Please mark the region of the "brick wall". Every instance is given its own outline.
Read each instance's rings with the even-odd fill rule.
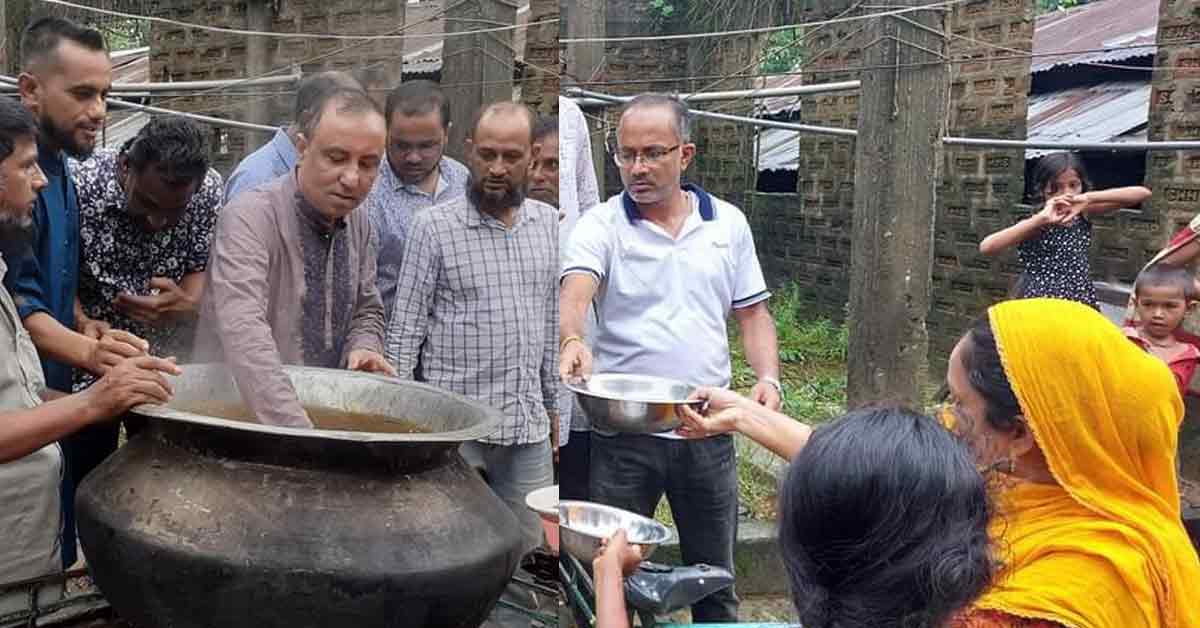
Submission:
[[[697,145],[697,157],[688,174],[689,179],[738,206],[744,206],[743,193],[754,188],[754,135],[744,124],[708,119],[695,119],[693,126],[693,140]],[[729,76],[757,72],[758,60],[761,51],[760,40],[757,36],[739,36],[708,40],[711,45],[703,48],[694,44],[690,53],[689,74],[695,76]],[[745,78],[723,79],[706,79],[693,79],[687,87],[688,91],[721,91],[751,88],[752,80]],[[743,116],[752,114],[753,102],[746,100],[697,103],[698,109]]]
[[[962,332],[993,302],[1006,297],[1019,271],[1014,254],[991,259],[978,253],[978,243],[988,234],[1016,221],[1023,210],[1018,208],[1024,189],[1024,150],[946,147],[942,172],[935,236],[932,301],[928,321],[931,357],[946,357]],[[966,62],[951,65],[951,101],[948,130],[951,136],[1025,138],[1030,66],[1029,59],[1011,59],[1014,50],[1031,51],[1034,22],[1033,2],[1026,0],[977,0],[957,6],[951,16],[949,52],[952,59]]]
[[[992,302],[1006,295],[1019,270],[1013,258],[988,259],[978,255],[978,241],[990,232],[1018,219],[1026,209],[1019,206],[1024,186],[1023,151],[946,148],[935,236],[932,307],[928,319],[931,357],[944,359],[962,331]],[[761,257],[774,285],[790,280],[796,282],[823,314],[838,318],[844,316],[849,287],[850,237],[854,184],[854,142],[833,137],[802,134],[797,195],[752,194],[748,199]],[[956,6],[949,25],[953,34],[985,42],[993,46],[953,37],[949,47],[950,57],[971,62],[952,65],[949,133],[985,137],[1024,137],[1029,60],[1002,60],[1013,53],[994,46],[1023,50],[1032,48],[1033,16],[1031,0],[978,0]],[[853,23],[835,25],[811,36],[811,84],[858,79],[855,73],[830,71],[862,64],[862,35]],[[802,100],[802,119],[805,123],[845,128],[857,128],[858,94],[850,92],[813,95]],[[843,13],[851,3],[811,0],[803,5],[803,20],[813,21]]]
[[[150,30],[151,81],[182,81],[245,78],[248,74],[247,37],[187,29],[155,23]],[[297,65],[304,74],[325,70],[349,71],[370,88],[389,87],[399,82],[401,74],[400,42],[395,40],[357,41],[273,38],[266,43],[266,68],[285,68],[278,74],[288,74],[290,65]],[[277,32],[299,32],[384,33],[397,29],[404,21],[404,0],[341,0],[332,3],[319,0],[280,0],[271,6],[270,30]],[[247,28],[247,3],[262,0],[161,0],[151,6],[153,16],[233,28]],[[206,94],[181,98],[160,99],[156,104],[186,111],[241,120],[249,118],[249,98]],[[214,128],[212,138],[214,167],[227,175],[241,158],[267,139],[264,133]],[[250,97],[265,102],[270,124],[282,124],[291,117],[293,94]],[[257,92],[292,91],[294,87],[252,89]]]
[[[708,78],[682,79],[683,75],[712,77],[753,73],[757,66],[755,62],[761,51],[759,38],[754,35],[711,39],[620,42],[606,45],[603,80],[611,82],[638,81],[626,84],[606,85],[600,90],[619,95],[631,95],[648,91],[668,93],[744,89],[750,87],[751,81],[745,78],[719,79]],[[697,144],[697,157],[683,177],[736,204],[744,205],[744,192],[754,188],[753,136],[744,125],[696,118],[692,126],[692,141]],[[606,8],[606,29],[609,37],[648,35],[653,33],[644,0],[608,0]],[[720,101],[696,104],[695,108],[747,116],[753,106],[749,101]],[[621,191],[620,175],[610,159],[606,159],[603,197]],[[609,126],[614,134],[619,107],[605,110]],[[756,14],[746,20],[760,20],[765,18]]]
[[[635,83],[604,85],[599,91],[617,95],[634,95],[644,91],[678,92],[686,90],[685,82],[678,80],[680,69],[689,67],[689,41],[676,39],[660,41],[630,41],[605,44],[603,71],[598,78],[606,82],[639,81]],[[606,36],[611,37],[637,36],[651,34],[649,18],[646,9],[647,3],[640,0],[607,0],[605,8]],[[622,188],[618,170],[611,157],[605,156],[602,168],[601,192],[602,199],[620,192]],[[620,107],[604,108],[605,132],[615,143],[615,133]],[[603,142],[602,136],[594,135],[593,142]]]
[[[793,280],[822,313],[837,318],[844,316],[848,296],[854,181],[854,140],[801,133],[797,195],[753,194],[747,200],[761,261],[769,270],[772,284]],[[862,35],[857,25],[851,22],[832,25],[809,35],[806,46],[809,51],[806,82],[813,84],[858,79],[857,73],[830,71],[862,65]],[[802,123],[853,129],[857,127],[858,93],[838,92],[803,97],[801,101]],[[847,0],[804,0],[798,21],[811,22],[842,14],[853,4]]]

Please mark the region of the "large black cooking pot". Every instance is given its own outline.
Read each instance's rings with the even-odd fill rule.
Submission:
[[[94,580],[119,614],[143,628],[476,627],[484,621],[518,564],[521,538],[515,517],[456,452],[457,444],[491,434],[501,418],[492,408],[429,386],[344,371],[297,367],[286,368],[304,405],[403,418],[430,432],[415,434],[371,433],[283,428],[198,415],[179,409],[238,404],[241,398],[226,368],[216,365],[188,365],[176,384],[176,396],[169,407],[141,407],[135,413],[148,419],[148,427],[88,476],[77,493],[78,529]]]

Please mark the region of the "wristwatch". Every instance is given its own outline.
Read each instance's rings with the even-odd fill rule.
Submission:
[[[781,383],[778,379],[771,377],[760,377],[759,381],[770,385],[776,389],[781,398],[783,397],[784,393],[783,387]]]

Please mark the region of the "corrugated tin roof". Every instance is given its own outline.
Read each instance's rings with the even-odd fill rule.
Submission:
[[[1102,0],[1067,10],[1054,12],[1038,17],[1035,26],[1033,49],[1034,55],[1051,55],[1033,57],[1030,71],[1037,73],[1058,67],[1093,62],[1117,62],[1141,56],[1154,55],[1160,3],[1147,0]],[[1122,47],[1106,51],[1080,54],[1054,55],[1059,52],[1108,48]],[[1129,46],[1144,46],[1139,48],[1126,48]]]
[[[801,96],[781,96],[756,100],[755,112],[760,115],[769,114],[789,113],[799,111],[801,107]],[[756,88],[779,88],[805,85],[804,76],[799,74],[783,75],[769,76],[759,80]]]
[[[1104,82],[1093,86],[1068,89],[1030,97],[1028,107],[1028,139],[1032,141],[1057,141],[1090,142],[1120,141],[1123,136],[1128,140],[1147,125],[1151,87],[1148,81]],[[1046,150],[1028,150],[1025,157],[1032,158],[1052,151]]]
[[[433,37],[419,37],[404,39],[404,72],[412,74],[434,73],[442,67],[442,51],[444,39]],[[446,26],[443,9],[446,0],[423,0],[416,2],[410,1],[406,8],[405,22],[415,25],[406,33],[419,34],[443,34]],[[520,62],[524,58],[527,28],[519,28],[512,31],[514,60]],[[523,0],[518,8],[516,18],[516,25],[524,25],[529,23],[531,13],[529,1]],[[474,24],[469,29],[483,28],[487,26]]]
[[[109,114],[99,145],[102,147],[119,148],[128,140],[134,137],[149,121],[151,115],[144,112],[126,110]]]
[[[1101,0],[1068,10],[1051,12],[1037,18],[1033,44],[1034,57],[1031,63],[1031,72],[1036,73],[1059,67],[1098,62],[1117,62],[1154,54],[1158,19],[1158,4],[1149,0]],[[798,97],[765,98],[760,102],[758,114],[775,114],[796,111],[800,106]],[[761,80],[761,87],[774,88],[805,84],[803,75],[770,75]],[[1121,48],[1099,52],[1063,55],[1054,53],[1078,50],[1092,50],[1116,47]],[[1145,46],[1131,49],[1127,46]]]
[[[100,140],[100,146],[118,148],[127,140],[135,136],[148,121],[150,116],[146,113],[128,110],[115,110],[110,108]],[[111,52],[113,64],[113,84],[128,83],[145,83],[150,81],[149,47]]]

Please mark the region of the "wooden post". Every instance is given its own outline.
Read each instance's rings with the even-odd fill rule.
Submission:
[[[851,407],[873,402],[896,402],[920,408],[927,371],[928,334],[925,325],[930,299],[936,193],[943,150],[941,140],[947,125],[948,68],[940,62],[911,68],[893,66],[943,61],[946,53],[946,12],[928,9],[903,15],[931,30],[926,30],[896,18],[877,18],[867,22],[863,65],[869,69],[863,71],[857,136],[850,289],[850,329],[848,399]],[[896,0],[895,6],[918,6],[923,0]]]
[[[450,102],[452,127],[446,153],[461,161],[464,153],[464,140],[475,113],[485,103],[512,100],[514,57],[512,30],[471,35],[447,37],[443,47],[442,85]],[[472,2],[457,2],[447,12],[445,33],[475,30],[498,23],[511,25],[516,23],[517,5],[511,0],[480,0]]]

